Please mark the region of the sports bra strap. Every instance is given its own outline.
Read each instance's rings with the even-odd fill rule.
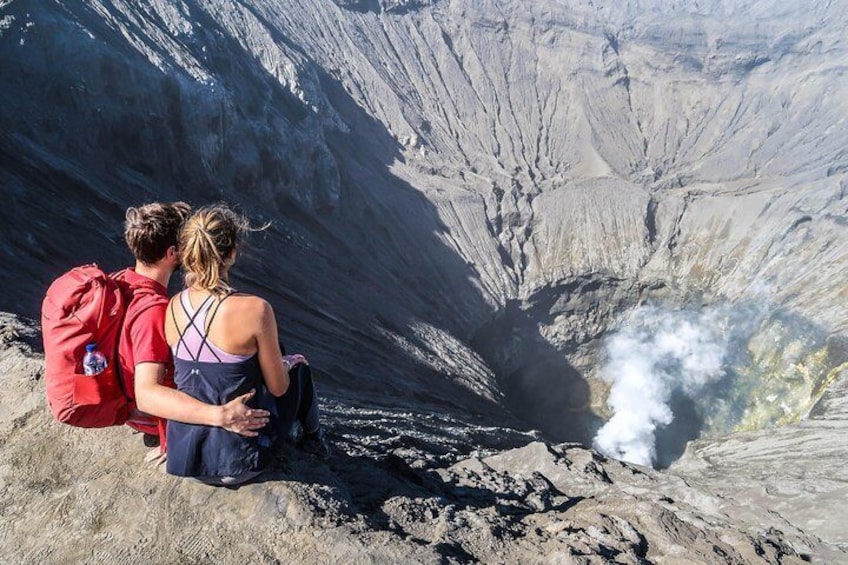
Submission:
[[[209,346],[208,341],[209,332],[213,321],[221,305],[232,293],[228,293],[218,301],[210,317],[206,322],[202,341],[200,346],[198,349],[198,360],[204,345],[213,354],[219,363],[222,362],[221,358],[213,348]]]
[[[176,356],[179,350],[179,346],[184,344],[184,337],[189,326],[193,327],[197,330],[195,323],[196,319],[203,310],[207,303],[212,297],[212,295],[207,296],[193,314],[189,312],[182,300],[183,293],[180,293],[177,298],[188,320],[182,332],[178,325],[172,302],[171,308],[174,324],[179,336],[178,342],[173,355]],[[195,356],[187,345],[185,347],[188,353],[195,362],[199,361],[201,346]],[[204,335],[203,343],[205,343],[207,335]],[[189,301],[190,304],[190,296]]]

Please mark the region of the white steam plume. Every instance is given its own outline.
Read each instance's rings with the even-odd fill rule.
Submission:
[[[594,440],[594,446],[598,451],[615,458],[643,465],[652,465],[656,459],[655,432],[658,427],[669,425],[675,418],[669,405],[673,392],[677,390],[692,398],[707,385],[718,381],[724,374],[724,364],[729,340],[727,326],[729,316],[720,308],[708,309],[701,312],[667,311],[651,306],[641,306],[632,311],[625,325],[607,341],[605,351],[607,359],[601,370],[601,378],[612,384],[608,404],[614,415],[598,432]]]

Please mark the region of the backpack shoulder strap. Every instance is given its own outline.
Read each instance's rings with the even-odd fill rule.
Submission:
[[[167,298],[151,291],[149,292],[141,292],[130,298],[135,300],[135,305],[133,309],[132,315],[125,320],[125,323],[129,323],[135,320],[137,317],[151,308],[158,306],[167,306],[168,302]],[[130,302],[128,301],[126,306],[129,308]]]
[[[168,298],[160,294],[150,287],[145,285],[130,286],[126,281],[124,275],[130,269],[123,269],[109,274],[109,278],[115,281],[121,290],[124,297],[124,303],[125,312],[128,311],[130,304],[135,302],[134,311],[131,318],[125,320],[125,324],[150,308],[160,304],[167,304]]]

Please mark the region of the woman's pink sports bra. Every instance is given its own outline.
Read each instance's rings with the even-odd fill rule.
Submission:
[[[197,309],[192,306],[187,289],[179,293],[178,300],[186,315],[188,322],[180,334],[180,338],[172,348],[173,355],[177,358],[202,362],[217,363],[240,363],[250,358],[256,354],[246,355],[232,354],[224,351],[210,341],[208,335],[208,329],[219,307],[229,295],[226,296],[219,301],[214,301],[212,295],[208,296]],[[207,327],[206,320],[213,303],[216,305]]]

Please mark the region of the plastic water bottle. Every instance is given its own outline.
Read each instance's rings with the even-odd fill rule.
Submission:
[[[94,343],[89,343],[86,347],[86,352],[83,359],[84,374],[87,376],[94,376],[104,372],[108,365],[105,355],[97,350],[97,345]]]

